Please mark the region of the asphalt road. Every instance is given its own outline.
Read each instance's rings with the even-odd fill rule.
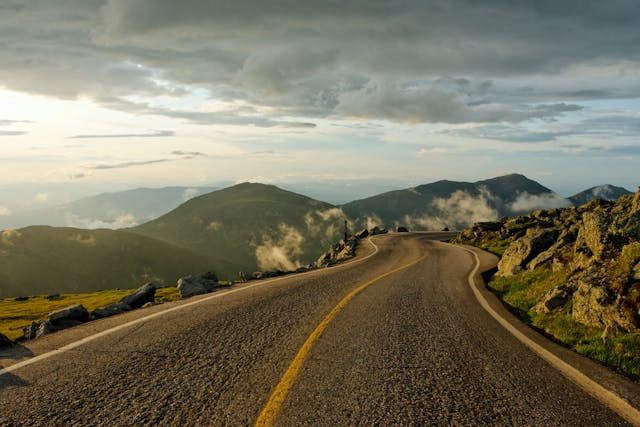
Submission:
[[[420,262],[376,281],[353,297],[335,316],[313,344],[277,413],[276,425],[518,425],[580,425],[591,426],[626,425],[624,420],[564,377],[515,338],[480,307],[466,280],[476,261],[461,248],[432,241],[433,235],[397,234],[374,238],[379,251],[363,261],[279,280],[217,297],[140,323],[0,376],[0,426],[45,425],[57,426],[90,425],[253,425],[307,338],[342,299],[359,286],[423,256]],[[40,354],[117,322],[107,318],[93,325],[60,332],[22,349],[23,354]],[[364,242],[358,257],[364,257],[372,249]],[[0,359],[4,367],[18,360]],[[492,263],[491,257],[482,257],[484,265]]]

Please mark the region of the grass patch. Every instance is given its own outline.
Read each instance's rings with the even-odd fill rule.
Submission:
[[[480,248],[496,255],[501,258],[506,250],[509,246],[511,242],[508,240],[492,240],[479,245]]]
[[[127,290],[109,290],[79,294],[63,294],[55,299],[49,299],[45,296],[37,296],[18,301],[14,298],[0,299],[0,332],[10,339],[15,340],[23,336],[22,329],[33,322],[46,318],[49,313],[76,304],[82,304],[87,310],[91,311],[97,308],[101,308],[116,302],[123,297],[131,293],[134,289]],[[181,299],[176,287],[157,288],[155,300],[158,303]]]
[[[522,272],[512,277],[497,277],[487,285],[500,299],[526,323],[544,332],[556,341],[625,375],[636,382],[640,382],[640,334],[624,334],[610,340],[602,341],[602,329],[587,326],[576,321],[571,317],[569,304],[550,313],[536,313],[533,307],[550,290],[566,282],[568,276],[563,272],[554,272],[547,270],[535,270]]]
[[[577,322],[568,314],[562,313],[552,314],[535,314],[531,324],[543,330],[557,341],[572,348],[578,353],[598,361],[611,368],[627,376],[636,382],[640,382],[640,334],[624,334],[610,340],[603,341],[601,337],[602,330],[597,328],[589,327]]]
[[[550,290],[566,282],[568,276],[563,272],[555,272],[548,270],[536,270],[532,271],[524,271],[514,276],[508,277],[497,277],[487,285],[491,290],[510,306],[518,310],[526,313]]]

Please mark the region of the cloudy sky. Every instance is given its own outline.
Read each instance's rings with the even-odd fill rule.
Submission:
[[[640,181],[637,165],[640,159],[640,4],[635,0],[483,0],[234,0],[0,0],[0,188],[8,195],[20,188],[59,188],[86,193],[143,186],[202,185],[223,181],[326,182],[384,180],[408,186],[441,179],[476,180],[513,172],[523,173],[566,196],[595,184],[610,183],[634,190]],[[38,198],[47,199],[47,193],[39,190]]]

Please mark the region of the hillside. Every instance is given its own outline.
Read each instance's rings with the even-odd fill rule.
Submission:
[[[605,185],[595,186],[569,197],[569,199],[575,206],[579,206],[596,199],[609,200],[615,200],[624,195],[631,194],[631,192],[624,188],[606,184]]]
[[[459,235],[458,242],[482,247],[501,256],[496,277],[488,286],[525,321],[578,351],[620,370],[640,381],[640,188],[637,193],[623,196],[615,201],[594,200],[578,207],[549,210],[496,222],[479,223]]]
[[[219,262],[233,263],[240,266],[242,270],[249,273],[255,270],[291,270],[314,261],[327,247],[342,237],[344,216],[341,210],[331,205],[269,185],[245,183],[193,198],[160,218],[130,229],[130,231],[167,242],[201,254],[218,266],[216,270],[223,277],[237,277],[239,268],[231,269]]]
[[[437,230],[445,227],[454,228],[464,228],[476,222],[494,220],[503,216],[511,216],[541,208],[568,206],[569,202],[547,188],[519,174],[514,174],[471,183],[444,180],[407,189],[388,192],[372,197],[351,202],[341,206],[345,213],[353,218],[357,218],[360,224],[381,224],[392,227],[401,224],[416,229]]]
[[[152,280],[173,285],[181,275],[214,268],[204,257],[173,245],[128,232],[108,230],[88,230],[42,226],[34,226],[15,230],[0,231],[0,297],[85,292],[107,289],[138,287],[142,282]]]

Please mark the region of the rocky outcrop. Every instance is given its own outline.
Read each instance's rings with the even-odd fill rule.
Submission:
[[[142,286],[132,293],[122,298],[119,302],[121,304],[125,304],[134,309],[140,308],[144,305],[149,302],[153,303],[155,299],[156,285],[152,282],[148,282]]]
[[[342,240],[334,245],[326,252],[321,255],[313,265],[317,268],[328,267],[342,261],[355,256],[355,250],[359,239],[352,237],[346,240]]]
[[[500,261],[498,275],[505,277],[512,276],[524,271],[552,270],[566,275],[566,283],[551,290],[533,308],[539,313],[546,313],[565,307],[574,320],[588,326],[604,329],[609,338],[621,332],[635,332],[640,330],[640,188],[637,193],[623,196],[614,201],[595,200],[578,207],[540,211],[514,218],[504,218],[498,221],[479,223],[462,233],[454,241],[486,248],[500,253],[500,248],[505,248]]]
[[[82,324],[90,319],[90,314],[82,304],[76,304],[53,312],[48,315],[47,319],[38,322],[34,322],[29,326],[23,329],[25,339],[34,339],[64,329]]]
[[[182,298],[186,298],[198,295],[209,293],[215,290],[218,286],[218,279],[214,272],[201,273],[203,274],[185,276],[178,280],[177,287]]]
[[[558,229],[545,229],[539,230],[532,228],[527,231],[525,236],[514,241],[507,249],[498,266],[498,275],[505,276],[511,276],[523,270],[529,262],[533,260],[540,254],[554,244],[559,233]],[[538,259],[537,263],[542,262]],[[549,258],[553,255],[548,255]]]
[[[539,313],[548,313],[567,304],[571,300],[572,296],[575,291],[575,287],[570,284],[566,284],[557,287],[548,292],[540,302],[533,307]]]
[[[95,309],[91,313],[91,317],[95,319],[103,318],[108,317],[126,312],[132,310],[130,306],[125,303],[119,302],[105,306],[107,307]]]
[[[365,228],[355,233],[355,237],[356,239],[360,239],[365,238],[369,236],[369,230]]]

